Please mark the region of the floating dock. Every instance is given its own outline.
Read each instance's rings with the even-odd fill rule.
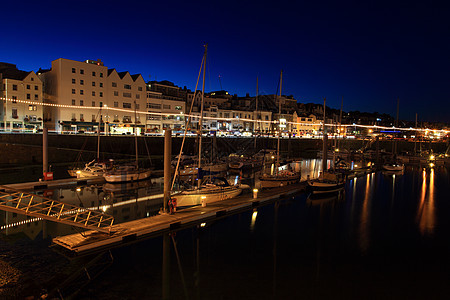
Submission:
[[[92,230],[84,232],[54,238],[53,241],[58,247],[69,255],[84,255],[127,244],[133,243],[139,240],[159,235],[163,233],[206,222],[271,203],[277,200],[289,197],[306,190],[306,181],[300,183],[280,188],[276,188],[268,190],[259,191],[257,197],[253,199],[253,193],[245,194],[232,199],[211,203],[204,207],[200,206],[179,210],[173,214],[163,214],[119,224],[113,225],[111,229],[111,234],[107,234]]]

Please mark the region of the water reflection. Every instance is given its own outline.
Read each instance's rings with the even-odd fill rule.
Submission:
[[[370,228],[370,202],[372,194],[373,186],[373,174],[366,174],[366,183],[363,203],[361,213],[359,231],[359,242],[360,250],[364,253],[366,253],[370,245],[370,232],[369,234]]]
[[[425,168],[422,173],[422,184],[419,204],[417,210],[417,217],[416,217],[420,232],[423,235],[431,235],[434,233],[435,221],[435,217],[434,180],[435,174],[434,169],[430,169],[429,184],[429,188],[427,189],[427,173]],[[428,198],[427,196],[427,192],[428,190]]]
[[[156,215],[161,207],[162,201],[162,189],[163,183],[162,179],[157,178],[152,180],[123,184],[110,184],[70,187],[32,191],[28,191],[52,199],[84,208],[101,211],[114,216],[115,220],[115,224]],[[42,232],[43,238],[70,234],[78,232],[80,230],[67,225],[43,220],[40,218],[32,218],[28,216],[10,212],[0,211],[0,229],[5,235],[24,234],[33,240]]]

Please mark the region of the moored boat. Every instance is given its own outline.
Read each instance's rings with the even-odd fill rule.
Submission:
[[[317,180],[307,180],[308,188],[312,194],[329,194],[338,192],[344,189],[345,185],[345,179],[341,173],[331,173],[326,171],[321,174]]]

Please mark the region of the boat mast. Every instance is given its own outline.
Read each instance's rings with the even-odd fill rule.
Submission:
[[[135,153],[136,167],[138,167],[138,153],[137,136],[137,113],[136,100],[134,100],[135,116],[134,128],[135,140]]]
[[[258,123],[258,92],[258,77],[257,75],[256,82],[256,98],[255,96],[256,104],[256,120],[254,134],[255,134],[254,143],[254,147],[256,150],[256,145],[257,141],[256,139],[257,137],[255,133]]]
[[[277,145],[277,155],[276,170],[276,174],[278,174],[278,169],[280,165],[280,154],[279,156],[280,148],[280,143],[281,125],[280,121],[281,117],[281,99],[282,81],[282,69],[280,72],[280,83],[279,100],[278,98],[279,104],[279,124],[278,128]]]
[[[207,49],[208,45],[207,44],[203,47],[205,47],[204,56],[203,60],[204,60],[203,66],[202,85],[201,107],[200,111],[199,128],[199,151],[198,156],[199,154],[198,161],[198,171],[199,173],[201,168],[202,148],[202,135],[203,117],[204,99],[205,79],[205,69],[206,63]],[[198,186],[200,189],[201,184],[201,180],[199,177],[198,182]]]
[[[326,98],[324,98],[323,111],[323,145],[322,164],[322,172],[323,174],[326,170],[327,171],[327,147],[327,133],[325,124],[326,122]]]
[[[99,123],[97,133],[97,162],[99,162],[100,158],[100,134],[102,119],[102,103],[100,103],[99,118]]]

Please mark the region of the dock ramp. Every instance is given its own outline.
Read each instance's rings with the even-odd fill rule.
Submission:
[[[0,209],[2,210],[52,221],[69,225],[102,232],[110,233],[114,220],[112,216],[93,210],[79,207],[48,198],[38,195],[11,189],[0,186]]]

